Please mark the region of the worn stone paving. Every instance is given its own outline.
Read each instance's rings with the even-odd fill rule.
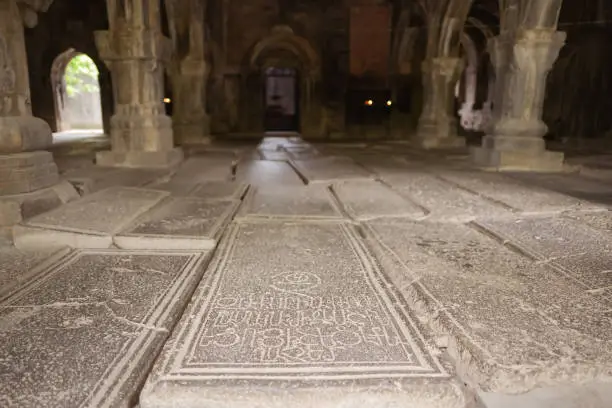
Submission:
[[[296,137],[272,137],[249,149],[224,146],[198,147],[175,172],[122,171],[92,167],[82,173],[82,198],[22,222],[14,231],[15,247],[0,247],[0,407],[186,407],[407,408],[610,407],[612,388],[612,227],[610,179],[581,176],[484,173],[467,166],[465,152],[423,153],[405,144],[310,144]]]

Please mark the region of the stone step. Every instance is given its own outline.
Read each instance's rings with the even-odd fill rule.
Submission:
[[[0,406],[9,408],[70,407],[134,407],[138,392],[160,349],[202,276],[210,253],[128,251],[116,250],[80,250],[75,251],[38,272],[35,279],[24,282],[0,303]]]
[[[215,255],[215,259],[149,376],[140,397],[140,408],[193,407],[220,408],[248,407],[337,408],[385,407],[410,408],[466,408],[469,400],[462,384],[456,380],[447,362],[439,355],[416,318],[406,307],[360,241],[354,227],[339,223],[238,223],[231,226]]]
[[[547,387],[561,388],[573,385],[612,381],[612,321],[609,315],[609,307],[580,284],[557,269],[536,261],[499,242],[472,225],[402,221],[377,221],[366,224],[365,233],[369,242],[395,284],[435,331],[438,336],[446,338],[448,352],[461,368],[462,378],[472,387],[491,397],[508,397]],[[599,408],[604,408],[610,405],[587,405]]]
[[[114,187],[87,196],[25,221],[19,225],[15,226],[13,231],[15,246],[24,249],[68,246],[74,248],[98,249],[111,247],[113,243],[113,236],[123,230],[141,215],[148,211],[163,199],[168,196],[167,192],[143,189],[122,187]]]

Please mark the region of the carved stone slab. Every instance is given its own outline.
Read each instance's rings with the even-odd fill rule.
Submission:
[[[292,163],[295,169],[301,174],[302,178],[306,180],[310,183],[321,182],[329,182],[346,179],[366,179],[373,178],[373,175],[357,164],[351,159],[347,157],[342,157],[326,156],[328,157],[315,158],[307,160],[293,160]]]
[[[511,214],[508,208],[494,203],[444,181],[433,175],[412,170],[404,170],[403,175],[392,175],[383,177],[394,189],[427,209],[428,213],[428,220],[434,220],[448,222],[465,222],[477,218],[483,218],[496,217]]]
[[[525,213],[537,213],[556,212],[583,209],[592,209],[601,208],[594,204],[564,195],[534,187],[527,186],[500,174],[480,172],[457,171],[441,174],[443,178],[460,186],[472,192],[483,196],[517,211]]]
[[[377,221],[368,224],[366,235],[391,278],[436,329],[439,336],[445,337],[452,357],[465,368],[466,379],[480,386],[483,391],[506,393],[522,393],[538,387],[576,383],[582,384],[607,378],[612,368],[612,321],[607,315],[609,308],[578,284],[552,268],[535,262],[468,225],[401,221],[392,223]]]
[[[382,217],[402,217],[419,218],[425,215],[423,208],[408,200],[380,182],[375,180],[352,180],[333,184],[333,189],[342,204],[349,215],[353,218],[359,220],[364,220]]]
[[[107,189],[87,196],[30,219],[25,223],[14,228],[14,240],[16,246],[22,248],[48,246],[66,246],[80,248],[108,248],[112,243],[112,236],[125,228],[139,216],[150,209],[167,196],[168,192],[133,188],[118,187]]]
[[[205,199],[229,199],[242,200],[247,192],[249,187],[249,185],[245,183],[226,181],[210,181],[199,185],[188,195]]]
[[[141,408],[156,408],[176,406],[196,406],[205,401],[207,408],[256,407],[341,407],[345,406],[458,407],[465,403],[460,391],[437,359],[427,351],[424,339],[413,316],[409,315],[396,295],[384,282],[384,278],[358,239],[355,230],[343,224],[256,224],[233,224],[218,251],[215,263],[198,289],[146,383],[140,398]]]
[[[57,264],[40,273],[39,277],[0,303],[0,406],[9,408],[68,407],[132,407],[140,385],[203,273],[208,254],[200,254],[161,252],[134,252],[107,250],[103,251],[76,251]]]
[[[173,197],[161,203],[155,208],[141,217],[123,232],[114,237],[114,244],[120,248],[129,249],[210,249],[214,248],[223,229],[238,209],[239,201],[211,201],[194,198],[178,197]]]
[[[34,277],[48,266],[56,261],[61,257],[69,252],[69,249],[63,249],[58,251],[54,250],[28,251],[23,251],[11,246],[0,247],[0,299],[4,298],[13,290],[20,285],[28,281]]]
[[[342,215],[331,193],[327,187],[319,185],[307,186],[284,186],[280,188],[273,185],[271,186],[253,188],[247,195],[244,203],[239,213],[239,218],[253,219],[282,218],[312,220],[342,219]]]

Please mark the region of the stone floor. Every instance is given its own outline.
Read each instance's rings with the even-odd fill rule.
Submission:
[[[77,187],[82,198],[25,221],[14,230],[14,245],[0,247],[0,407],[7,407],[282,408],[511,408],[612,408],[612,159],[612,155],[576,156],[572,173],[553,175],[484,173],[469,167],[464,151],[424,153],[399,143],[314,145],[295,137],[267,137],[257,147],[244,143],[220,144],[187,152],[188,159],[175,171],[100,168],[90,161],[102,141],[66,146],[54,152],[63,176]]]

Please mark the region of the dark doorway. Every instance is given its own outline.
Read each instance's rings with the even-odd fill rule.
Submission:
[[[264,121],[264,129],[269,132],[278,131],[299,131],[299,105],[298,78],[296,70],[292,68],[279,68],[271,67],[266,69],[264,81],[264,104],[265,108]]]

